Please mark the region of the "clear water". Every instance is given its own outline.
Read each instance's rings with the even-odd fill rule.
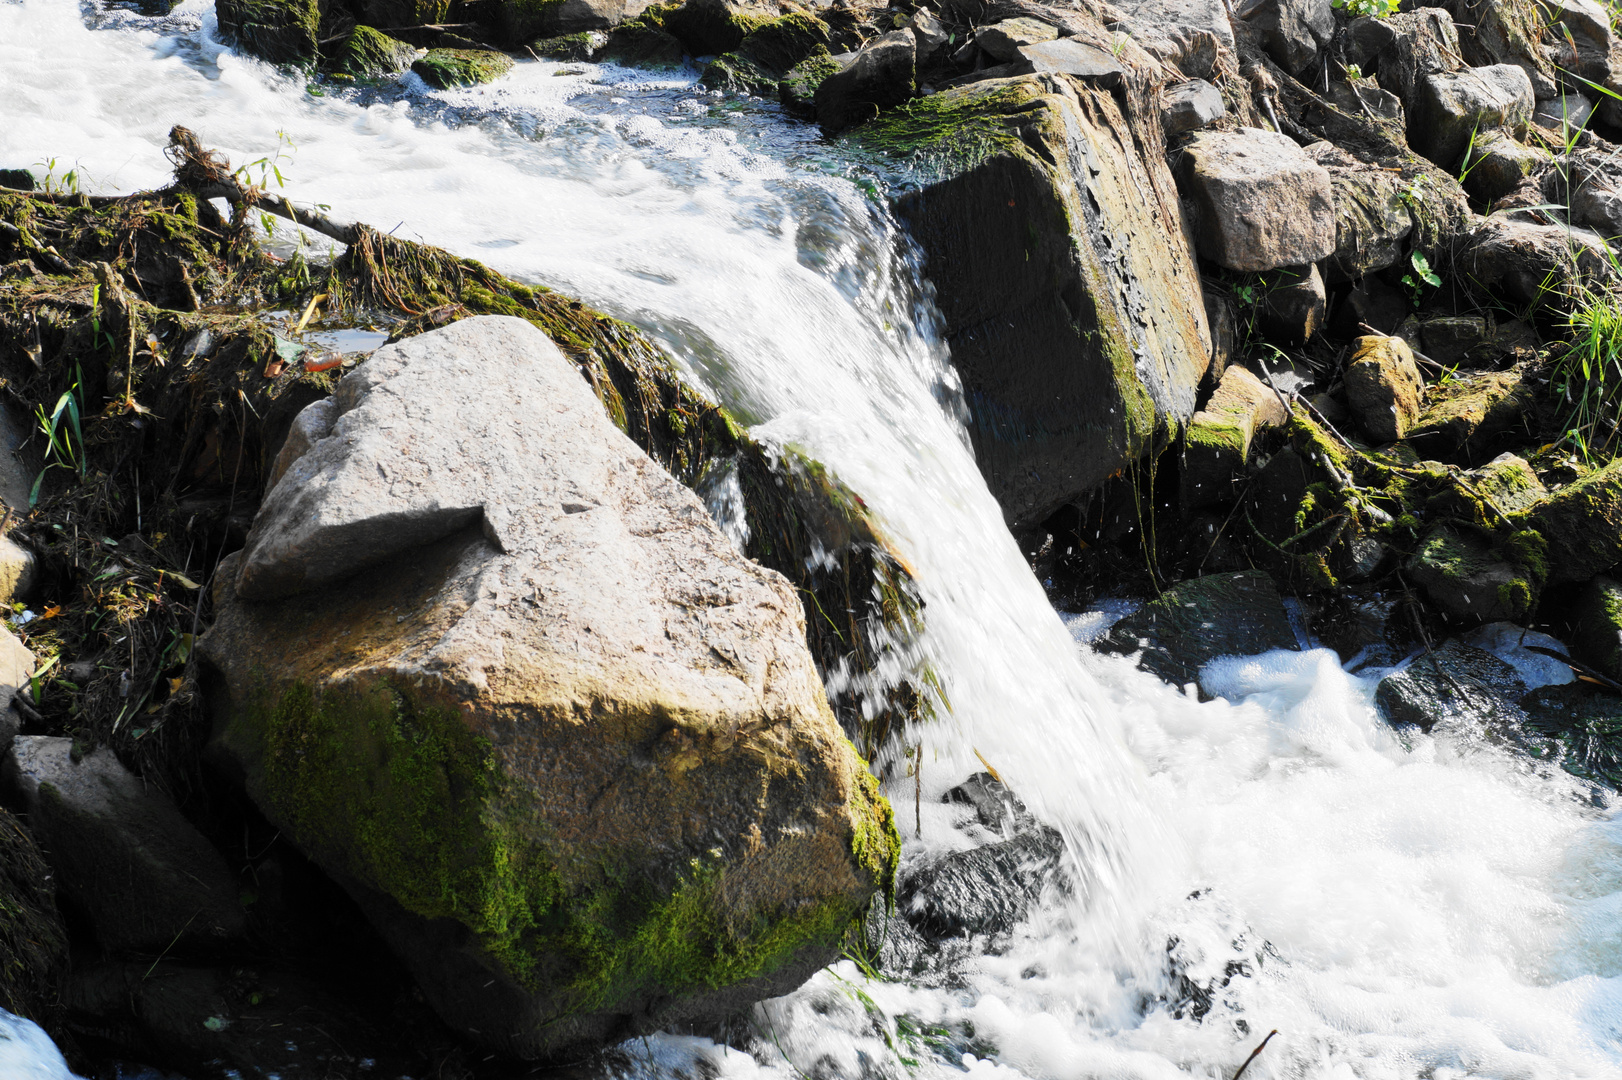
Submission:
[[[778,123],[770,106],[732,102],[694,88],[693,74],[655,78],[609,68],[525,62],[493,87],[432,94],[410,76],[390,90],[325,96],[217,45],[209,5],[190,0],[164,21],[81,9],[70,0],[0,3],[0,164],[74,167],[99,191],[161,185],[167,129],[181,122],[240,164],[282,151],[289,197],[481,258],[509,274],[563,288],[647,328],[763,438],[807,448],[862,494],[913,568],[928,606],[927,637],[890,658],[895,670],[933,663],[952,707],[943,722],[921,733],[921,801],[909,777],[891,790],[911,858],[989,839],[940,795],[989,760],[1040,816],[1063,831],[1080,888],[1051,898],[1008,941],[968,950],[931,986],[867,980],[845,963],[758,1011],[752,1053],[689,1037],[660,1036],[628,1047],[624,1071],[639,1075],[893,1076],[968,1073],[1031,1078],[1229,1076],[1268,1030],[1280,1031],[1246,1077],[1622,1077],[1622,826],[1573,781],[1515,758],[1466,728],[1401,741],[1376,719],[1369,680],[1348,674],[1323,650],[1238,660],[1210,673],[1225,696],[1205,704],[1079,644],[1026,568],[974,466],[934,314],[907,241],[872,194],[876,178],[843,165],[807,128]],[[1195,983],[1215,982],[1232,961],[1250,971],[1217,991],[1202,1021],[1172,1016],[1169,959]],[[10,1036],[40,1076],[63,1074],[46,1044]],[[911,1033],[935,1025],[954,1033],[945,1040]]]

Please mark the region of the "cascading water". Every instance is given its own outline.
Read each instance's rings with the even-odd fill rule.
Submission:
[[[756,1055],[673,1035],[630,1046],[622,1068],[642,1074],[900,1075],[961,1070],[1038,1077],[1228,1076],[1268,1029],[1281,1031],[1247,1077],[1622,1076],[1622,826],[1575,781],[1533,766],[1462,728],[1399,740],[1372,711],[1371,681],[1345,673],[1325,650],[1232,661],[1211,675],[1226,697],[1206,704],[1078,645],[1026,567],[971,459],[954,380],[908,245],[879,202],[849,180],[810,131],[695,88],[691,76],[656,78],[608,68],[528,62],[490,88],[430,94],[411,76],[396,90],[324,95],[216,44],[208,0],[190,0],[162,21],[50,0],[0,4],[0,164],[72,167],[96,190],[129,190],[164,183],[167,129],[182,122],[240,164],[290,145],[288,195],[485,260],[507,274],[556,286],[645,327],[765,441],[802,446],[862,495],[913,569],[926,604],[927,632],[899,662],[931,664],[951,705],[919,738],[923,775],[889,791],[908,840],[907,858],[989,839],[940,795],[988,760],[1068,843],[1077,889],[1052,896],[995,952],[955,955],[940,976],[913,984],[868,980],[844,963],[762,1010]],[[6,1028],[0,1048],[46,1077],[62,1073],[26,1028]]]

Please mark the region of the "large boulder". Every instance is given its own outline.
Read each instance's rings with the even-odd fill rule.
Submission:
[[[1011,525],[1032,525],[1138,458],[1161,432],[1193,415],[1197,387],[1208,366],[1211,345],[1198,273],[1180,228],[1177,195],[1159,147],[1159,116],[1151,99],[1129,119],[1115,93],[1065,77],[1029,76],[1011,80],[990,80],[936,94],[860,128],[853,136],[865,146],[912,151],[941,167],[936,179],[897,204],[925,254],[955,366],[963,382],[977,461]]]
[[[318,0],[216,0],[215,7],[220,34],[235,43],[246,52],[274,63],[294,63],[313,59],[317,51],[320,14]]]
[[[1523,68],[1505,64],[1463,71],[1430,75],[1419,81],[1409,111],[1408,140],[1416,151],[1444,168],[1455,167],[1477,134],[1501,127],[1513,131],[1522,130],[1531,119],[1536,104],[1531,82]]]
[[[1567,285],[1580,281],[1602,281],[1615,277],[1610,250],[1605,240],[1591,230],[1513,220],[1498,213],[1478,222],[1465,238],[1455,264],[1465,272],[1472,283],[1520,303],[1537,304],[1565,298]]]
[[[1391,442],[1404,437],[1419,415],[1423,384],[1410,348],[1401,337],[1366,335],[1353,341],[1353,352],[1344,377],[1348,405],[1366,432],[1379,442]]]
[[[834,134],[874,118],[887,108],[901,104],[913,96],[916,89],[916,38],[910,29],[882,35],[866,43],[848,65],[822,79],[813,94],[818,122],[826,133]]]
[[[1516,517],[1517,524],[1540,533],[1547,545],[1547,566],[1549,581],[1555,583],[1584,581],[1622,562],[1622,459],[1617,459],[1604,467],[1562,488]]]
[[[1312,69],[1320,51],[1334,37],[1336,22],[1331,0],[1241,0],[1233,6],[1235,16],[1244,20],[1258,32],[1263,45],[1274,60],[1293,75],[1305,77]]]
[[[1336,252],[1336,216],[1329,174],[1288,136],[1255,128],[1242,128],[1236,131],[1199,133],[1184,150],[1181,185],[1197,208],[1199,254],[1227,268],[1242,271],[1261,271],[1313,263]]]
[[[0,763],[0,783],[28,812],[29,828],[53,867],[59,892],[87,919],[101,945],[109,950],[156,952],[216,947],[244,933],[246,922],[237,885],[221,857],[163,794],[131,773],[105,747],[79,757],[70,738],[20,735]]]
[[[746,36],[737,49],[712,61],[702,74],[701,83],[711,89],[739,90],[763,96],[776,94],[780,82],[793,68],[819,48],[825,56],[830,39],[827,26],[819,20],[801,13],[794,13],[766,23]]]
[[[348,889],[416,975],[426,997],[448,1023],[489,1048],[529,1057],[554,1056],[682,1021],[715,1017],[792,988],[838,954],[846,929],[891,877],[899,846],[888,805],[833,719],[806,644],[803,608],[786,579],[741,557],[695,496],[616,429],[576,368],[532,325],[514,318],[474,318],[380,350],[300,418],[242,553],[221,569],[217,621],[202,642],[216,721],[212,750],[283,833]]]
[[[1390,170],[1365,164],[1327,141],[1305,147],[1306,153],[1329,174],[1335,215],[1335,249],[1323,266],[1330,282],[1355,281],[1371,272],[1393,266],[1403,257],[1405,244],[1414,228],[1414,206],[1409,182]]]
[[[495,6],[498,22],[506,39],[514,44],[536,38],[610,29],[625,19],[627,12],[627,0],[500,0]]]

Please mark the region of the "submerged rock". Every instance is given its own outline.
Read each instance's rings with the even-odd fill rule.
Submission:
[[[512,70],[513,61],[505,54],[489,50],[435,48],[412,64],[410,68],[432,87],[446,89],[476,85],[492,81]]]
[[[1137,666],[1179,687],[1198,681],[1200,668],[1218,656],[1248,656],[1276,649],[1297,649],[1299,643],[1273,579],[1261,571],[1250,570],[1202,576],[1173,586],[1132,615],[1116,623],[1095,647],[1104,653],[1129,654],[1143,650]]]
[[[179,946],[181,951],[214,948],[243,934],[246,924],[237,886],[220,856],[163,794],[128,771],[106,747],[78,758],[71,739],[40,736],[18,737],[0,765],[0,782],[27,807],[30,830],[47,854],[63,897],[87,917],[100,944],[108,950],[162,952]]]
[[[897,887],[897,910],[920,935],[931,941],[977,934],[1007,933],[1031,910],[1045,889],[1059,882],[1064,846],[1058,831],[1030,822],[1019,836],[1004,841],[929,859],[909,871]]]
[[[939,168],[938,179],[897,203],[926,256],[926,273],[936,289],[953,362],[963,382],[977,462],[1010,524],[1036,525],[1068,500],[1089,490],[1143,454],[1159,431],[1183,423],[1194,412],[1196,388],[1207,369],[1211,347],[1199,277],[1181,230],[1177,193],[1161,154],[1144,152],[1160,140],[1158,107],[1144,99],[1142,113],[1126,114],[1115,94],[1050,75],[981,82],[922,98],[856,130],[850,137],[860,145],[894,154],[913,154]]]
[[[454,1027],[488,1047],[525,1056],[552,1056],[686,1020],[720,1016],[793,987],[837,954],[846,929],[893,873],[898,844],[888,805],[833,719],[806,645],[801,603],[784,578],[741,557],[695,497],[616,430],[578,371],[528,322],[480,317],[379,350],[322,406],[262,507],[243,555],[221,571],[220,617],[203,642],[217,718],[212,750],[239,773],[264,814],[349,891],[413,971],[430,1003]]]
[[[1545,737],[1546,743],[1531,742],[1530,749],[1538,756],[1554,761],[1570,774],[1622,791],[1622,695],[1579,682],[1539,688],[1521,698],[1519,704],[1526,717],[1526,730]]]

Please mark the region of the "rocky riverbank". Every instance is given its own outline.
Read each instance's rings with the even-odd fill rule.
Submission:
[[[929,972],[965,938],[1007,933],[1046,889],[1064,886],[1063,843],[989,773],[951,791],[1000,842],[896,871],[900,839],[874,777],[899,766],[902,730],[940,705],[932,673],[898,648],[926,618],[906,565],[858,498],[818,461],[761,447],[636,328],[464,258],[292,206],[175,129],[171,186],[123,198],[37,190],[29,173],[0,173],[0,372],[20,416],[0,569],[14,613],[3,659],[6,812],[0,826],[0,1005],[44,1023],[85,1070],[133,1058],[196,1074],[364,1075],[379,1067],[473,1075],[486,1057],[569,1060],[660,1027],[719,1032],[749,1004],[791,988],[846,949],[899,974]],[[1007,0],[884,7],[458,0],[399,4],[220,0],[219,28],[242,47],[325,88],[414,76],[437,88],[487,82],[536,57],[658,67],[698,62],[713,91],[775,98],[845,155],[887,175],[933,286],[980,470],[1057,604],[1133,595],[1146,603],[1095,643],[1202,694],[1212,659],[1321,641],[1353,666],[1414,662],[1381,682],[1378,708],[1398,730],[1464,723],[1608,791],[1622,779],[1622,503],[1616,448],[1616,221],[1614,28],[1587,0],[1355,11],[1306,0],[1123,7]],[[271,256],[251,235],[256,215],[289,217],[342,245],[331,265]],[[749,528],[724,534],[704,506],[736,497]],[[372,339],[347,355],[319,344],[317,332],[363,328]]]

